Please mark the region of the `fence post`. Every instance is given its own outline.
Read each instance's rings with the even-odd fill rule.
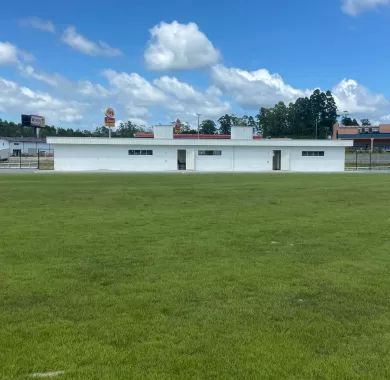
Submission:
[[[20,150],[19,157],[19,167],[21,170],[22,166],[22,153]]]
[[[370,149],[370,170],[372,170],[372,152]]]
[[[357,149],[355,151],[356,155],[356,159],[355,166],[357,172],[358,169],[358,150]]]
[[[38,156],[37,169],[40,170],[40,151],[38,148]]]

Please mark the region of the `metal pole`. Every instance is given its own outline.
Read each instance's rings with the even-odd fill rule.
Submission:
[[[370,171],[372,168],[372,152],[370,149]]]
[[[355,168],[356,166],[356,172],[358,169],[358,150],[357,149],[355,150],[356,154],[356,163]]]
[[[197,115],[198,119],[197,125],[198,137],[198,141],[200,137],[200,116],[202,116],[198,113]]]
[[[38,148],[38,159],[37,168],[39,171],[40,167],[40,152]]]
[[[19,161],[20,165],[20,170],[22,167],[22,152],[20,149],[19,154],[19,159],[20,157]]]

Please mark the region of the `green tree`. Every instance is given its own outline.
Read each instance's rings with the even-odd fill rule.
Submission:
[[[203,120],[201,124],[200,123],[200,128],[199,132],[203,134],[216,134],[217,130],[216,123],[212,120]]]
[[[230,134],[231,132],[232,123],[232,119],[230,115],[226,114],[225,115],[219,118],[218,120],[219,126],[219,133],[222,134]]]
[[[371,123],[369,119],[361,119],[361,122],[362,126],[371,126]]]
[[[343,116],[341,121],[342,125],[347,126],[359,126],[359,124],[356,119],[351,119],[351,118],[347,116]]]

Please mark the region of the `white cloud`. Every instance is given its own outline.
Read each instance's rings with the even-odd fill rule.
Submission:
[[[194,117],[197,113],[201,114],[203,118],[215,118],[230,111],[230,105],[228,102],[224,102],[219,98],[220,94],[215,92],[213,88],[209,89],[204,93],[194,89],[195,88],[187,83],[179,81],[177,78],[173,77],[164,76],[154,81],[154,84],[172,99],[167,103],[166,107],[178,113],[182,116],[189,117]]]
[[[123,54],[119,49],[111,47],[106,43],[102,41],[95,42],[88,39],[82,35],[78,33],[74,26],[69,26],[64,32],[62,36],[62,41],[74,49],[84,54],[92,56],[101,56],[112,57],[119,56]]]
[[[51,33],[55,33],[55,27],[54,25],[51,21],[42,19],[37,17],[31,17],[24,19],[20,20],[20,25],[24,27],[28,27],[40,30],[41,31]]]
[[[194,23],[182,24],[174,21],[170,24],[163,22],[155,26],[150,30],[151,36],[151,40],[145,52],[144,57],[147,65],[150,69],[158,71],[165,70],[182,70],[206,67],[216,63],[220,59],[220,54],[209,40],[206,35],[199,30],[198,25]]]
[[[367,11],[378,8],[378,7],[383,6],[390,5],[390,0],[342,0],[342,10],[347,14],[351,16],[355,16],[365,11]]]
[[[0,65],[15,64],[19,64],[21,60],[22,61],[29,61],[33,60],[33,56],[31,54],[24,51],[20,49],[14,45],[8,42],[1,42],[0,40]]]
[[[107,79],[116,94],[123,95],[130,100],[136,100],[139,104],[144,106],[156,104],[160,104],[167,100],[165,94],[140,75],[136,73],[117,72],[113,70],[109,69],[103,72],[103,74]]]
[[[267,69],[261,69],[254,71],[248,71],[237,68],[228,68],[222,65],[217,65],[212,68],[211,76],[214,83],[224,94],[232,96],[241,107],[251,109],[257,109],[261,106],[272,106],[280,101],[288,102],[296,100],[299,97],[309,95],[311,91],[305,90],[297,89],[287,84],[279,74],[271,74]]]
[[[20,71],[23,75],[45,83],[51,86],[57,87],[66,82],[66,79],[61,76],[58,74],[49,74],[44,72],[38,71],[33,67],[30,65],[23,65],[21,64],[18,66]]]
[[[0,42],[0,65],[3,64],[14,64],[18,62],[19,60],[18,55],[19,55],[17,47],[12,44],[8,42]]]
[[[71,123],[83,120],[83,104],[73,101],[68,101],[57,98],[47,93],[32,90],[29,88],[21,86],[14,82],[0,77],[0,109],[2,112],[19,114],[23,113],[40,114],[46,116],[48,123],[57,124],[60,122],[66,122]]]
[[[152,107],[159,106],[166,103],[168,99],[164,93],[140,75],[136,73],[117,72],[116,70],[106,69],[103,73],[109,84],[109,90],[111,97],[116,99],[125,109],[128,117],[146,119],[149,115],[149,108]]]
[[[100,98],[104,98],[109,96],[109,92],[105,87],[100,84],[95,84],[90,81],[86,80],[83,80],[78,82],[77,87],[77,91],[81,94],[85,96],[92,97]]]
[[[366,88],[358,83],[357,81],[350,79],[344,79],[332,89],[333,95],[340,112],[346,111],[364,117],[370,117],[381,118],[390,108],[390,102],[383,94],[375,94],[371,92]]]

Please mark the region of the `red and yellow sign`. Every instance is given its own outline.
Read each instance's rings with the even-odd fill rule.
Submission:
[[[106,109],[105,114],[105,126],[109,128],[115,127],[115,113],[113,109],[113,108],[110,107]]]

